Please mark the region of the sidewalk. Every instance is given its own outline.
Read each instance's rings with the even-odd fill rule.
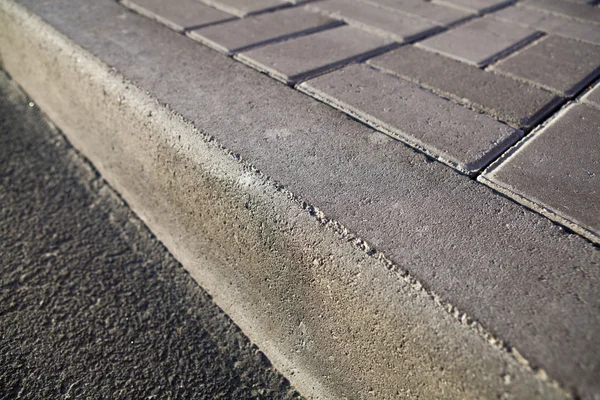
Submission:
[[[128,0],[123,5],[107,0],[89,4],[83,0],[19,1],[1,0],[0,5],[0,51],[3,66],[88,158],[186,268],[304,396],[311,398],[564,398],[568,393],[590,400],[600,395],[599,234],[600,116],[597,78],[600,72],[600,8],[583,2],[532,0],[519,2],[319,1],[294,6],[276,1],[200,3],[193,0],[172,2]]]

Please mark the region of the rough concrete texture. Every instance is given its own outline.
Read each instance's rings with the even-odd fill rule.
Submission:
[[[440,30],[440,26],[432,22],[426,20],[380,8],[367,3],[355,2],[349,2],[345,0],[327,0],[306,5],[311,9],[329,16],[342,20],[351,25],[379,35],[393,39],[399,42],[412,41],[425,37]]]
[[[201,1],[218,9],[237,16],[241,18],[254,14],[274,10],[285,6],[284,2],[280,0],[254,0],[250,1],[244,0],[196,0]]]
[[[600,24],[600,8],[587,4],[578,4],[570,1],[554,0],[525,0],[521,3],[528,7],[540,9],[547,12],[554,13],[581,20]]]
[[[414,82],[429,89],[443,96],[477,110],[481,110],[499,119],[517,127],[529,129],[545,117],[564,100],[559,96],[529,84],[471,66],[461,62],[412,46],[403,46],[392,51],[370,59],[367,63],[377,68]]]
[[[540,212],[568,226],[596,243],[600,243],[600,155],[600,110],[581,104],[568,106],[543,127],[538,129],[512,152],[500,160],[482,177],[482,181],[492,184],[495,188]]]
[[[306,11],[300,8],[291,8],[283,10],[254,16],[222,24],[212,26],[188,32],[188,36],[210,47],[229,55],[252,47],[286,39],[291,37],[314,32],[333,27],[340,24],[340,22],[318,14]]]
[[[449,26],[463,21],[474,16],[475,14],[465,10],[461,10],[443,5],[422,1],[400,0],[364,0],[364,2],[380,7],[402,12],[406,14],[426,19],[440,25]]]
[[[593,87],[583,96],[582,101],[589,104],[597,107],[600,108],[600,83],[595,83],[597,84]]]
[[[434,36],[418,43],[417,45],[431,51],[436,52],[479,67],[485,66],[499,57],[512,51],[517,47],[534,39],[539,33],[528,28],[513,25],[489,18],[480,18],[458,27]]]
[[[7,399],[43,399],[66,398],[95,399],[121,398],[252,399],[297,399],[284,378],[272,369],[264,356],[213,302],[139,220],[57,132],[48,125],[39,111],[0,71],[0,288],[0,397]]]
[[[564,95],[570,96],[576,93],[598,76],[600,75],[600,46],[593,45],[562,37],[552,35],[541,39],[530,46],[500,62],[492,67],[495,71],[511,76],[529,81]]]
[[[160,0],[122,0],[122,4],[131,9],[141,14],[164,24],[174,30],[182,31],[188,28],[208,25],[233,19],[234,17],[231,15],[201,4],[194,0],[175,0],[167,2]]]
[[[584,41],[600,45],[600,28],[596,25],[573,20],[545,12],[537,9],[518,6],[511,6],[491,14],[491,17],[502,20],[509,23],[519,24],[523,26],[529,27],[546,32]]]
[[[440,97],[406,80],[381,72],[363,64],[356,64],[300,84],[299,89],[418,149],[464,173],[471,174],[482,168],[521,137],[521,132],[499,122],[490,117],[470,110]]]
[[[490,12],[497,9],[505,6],[514,2],[516,0],[433,0],[437,3],[459,8],[464,9],[468,11],[478,13],[480,14]]]
[[[318,74],[323,73],[358,59],[365,58],[386,50],[394,43],[391,41],[349,26],[339,27],[263,47],[238,54],[236,59],[285,83],[292,84]]]
[[[301,94],[161,26],[122,9],[112,1],[56,0],[42,3],[32,0],[22,2],[77,42],[77,47],[8,0],[0,0],[0,50],[5,65],[76,144],[218,303],[301,392],[320,397],[398,398],[494,398],[509,392],[516,398],[553,397],[542,377],[537,380],[514,363],[516,350],[502,354],[473,334],[477,321],[574,392],[591,399],[598,391],[599,327],[597,283],[600,279],[599,251],[577,235],[568,234],[542,217],[386,137]],[[434,300],[452,303],[461,327]],[[427,291],[405,274],[407,270],[427,286]],[[378,251],[369,251],[360,236]],[[429,289],[439,294],[432,302]],[[300,193],[304,202],[289,193]],[[189,123],[170,110],[177,110]]]

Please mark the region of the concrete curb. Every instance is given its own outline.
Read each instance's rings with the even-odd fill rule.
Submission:
[[[357,398],[385,399],[390,398],[466,399],[503,397],[556,399],[569,397],[546,378],[542,370],[537,375],[518,361],[518,352],[512,355],[491,344],[460,313],[454,317],[442,307],[439,299],[368,247],[363,241],[220,145],[211,136],[183,118],[21,6],[10,0],[0,0],[0,52],[4,67],[50,117],[79,151],[88,157],[105,178],[215,300],[306,397],[318,399]]]

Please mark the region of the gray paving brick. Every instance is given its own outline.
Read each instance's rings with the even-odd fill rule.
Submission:
[[[513,23],[550,33],[555,34],[596,44],[600,44],[600,27],[594,24],[586,23],[547,13],[538,9],[516,6],[511,6],[491,14],[489,16],[509,23]]]
[[[558,221],[596,242],[600,242],[600,110],[581,104],[574,104],[569,106],[545,126],[536,132],[512,153],[486,172],[482,180],[508,195],[553,219]]]
[[[459,60],[479,67],[484,66],[518,46],[534,39],[539,33],[531,29],[510,24],[490,18],[480,18],[454,29],[447,31],[418,43],[417,45],[427,49]]]
[[[342,20],[349,24],[376,34],[396,40],[400,42],[407,41],[412,41],[441,30],[440,26],[432,22],[419,18],[397,12],[395,12],[368,4],[355,1],[341,0],[327,0],[309,4],[307,7],[311,9]]]
[[[597,83],[593,88],[584,95],[582,100],[585,102],[600,108],[600,83]]]
[[[594,79],[600,72],[600,47],[559,36],[552,35],[542,39],[533,45],[494,65],[493,69],[505,74],[525,79],[550,89],[566,95],[572,95]]]
[[[249,48],[298,35],[309,33],[335,26],[342,23],[319,14],[307,11],[301,8],[294,7],[288,9],[250,17],[222,24],[215,25],[188,32],[188,36],[210,47],[227,54],[232,54]]]
[[[434,0],[435,3],[442,4],[450,6],[464,9],[471,12],[480,13],[486,13],[507,5],[514,2],[516,0]]]
[[[408,45],[368,60],[368,63],[378,68],[412,81],[463,104],[485,112],[501,120],[521,128],[529,128],[537,123],[563,101],[562,98],[550,92],[519,81],[471,66],[463,63],[413,46]]]
[[[266,46],[238,54],[236,58],[250,66],[268,74],[281,81],[291,84],[334,68],[357,59],[364,58],[385,50],[394,44],[391,40],[379,37],[349,26],[344,26]]]
[[[573,2],[560,0],[525,0],[521,3],[525,6],[544,10],[548,12],[565,15],[574,18],[586,21],[590,21],[596,23],[600,23],[600,8],[589,5],[579,4]]]
[[[285,3],[280,0],[254,0],[250,1],[246,0],[198,0],[213,7],[223,11],[237,16],[241,18],[245,17],[249,15],[268,11],[283,7],[285,6]]]
[[[199,3],[194,0],[170,0],[168,3],[161,0],[122,0],[122,4],[131,9],[145,16],[160,22],[174,30],[181,31],[188,28],[216,23],[234,19],[236,17]]]
[[[398,11],[426,19],[444,26],[452,25],[465,20],[474,16],[475,14],[469,11],[456,9],[456,8],[424,1],[402,0],[361,0],[374,5]]]
[[[299,89],[336,107],[352,115],[362,121],[400,140],[465,173],[472,173],[483,167],[497,155],[519,139],[521,132],[499,122],[486,115],[478,113],[444,99],[410,82],[376,70],[364,64],[356,64],[302,83]]]

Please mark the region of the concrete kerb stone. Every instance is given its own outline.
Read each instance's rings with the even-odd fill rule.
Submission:
[[[467,317],[449,307],[454,317],[437,304],[439,300],[406,274],[399,274],[378,254],[369,250],[366,244],[216,143],[211,136],[186,121],[35,16],[9,0],[0,0],[0,43],[6,68],[83,154],[88,157],[110,183],[209,292],[215,300],[267,354],[273,363],[309,398],[394,398],[406,396],[457,398],[497,397],[509,394],[521,398],[564,398],[568,396],[543,379],[543,370],[536,375],[519,363],[518,351],[512,357],[487,343],[481,335],[456,323],[455,317],[471,327]]]

